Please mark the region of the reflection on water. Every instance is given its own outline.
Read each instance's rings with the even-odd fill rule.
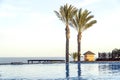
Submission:
[[[12,80],[10,79],[19,80],[47,80],[45,79],[50,80],[119,80],[120,78],[120,62],[118,63],[82,63],[74,64],[76,63],[62,64],[63,63],[59,64],[37,64],[21,65],[0,65],[0,80],[9,80],[7,79]]]
[[[77,80],[81,80],[81,64],[82,63],[78,62],[77,67],[77,72],[78,76]],[[69,80],[70,78],[69,73],[70,75],[69,69],[70,65],[69,67],[69,63],[66,63],[66,79]],[[76,64],[75,63],[75,65],[76,65]],[[74,74],[75,74],[75,73],[74,72]]]
[[[82,63],[78,62],[78,77],[82,76],[81,75],[81,64]]]
[[[99,67],[99,74],[102,75],[106,75],[106,76],[110,75],[114,76],[115,74],[115,76],[120,75],[120,63],[109,63],[107,64],[100,64]]]
[[[107,63],[80,63],[82,64],[78,63],[77,66],[79,66],[75,69],[78,69],[78,76],[70,79],[71,80],[120,80],[120,75],[119,77],[120,73],[120,62],[116,63],[115,61],[115,63],[111,62]]]
[[[66,78],[69,78],[69,63],[66,63]]]
[[[109,70],[113,70],[111,71],[116,70],[120,70],[120,64],[116,64],[112,65],[114,64],[109,64],[108,68],[109,66]]]

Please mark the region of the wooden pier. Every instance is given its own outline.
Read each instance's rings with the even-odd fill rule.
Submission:
[[[65,60],[40,60],[34,59],[36,60],[30,60],[26,61],[29,63],[27,64],[31,64],[44,63],[50,63],[61,62],[65,62]]]

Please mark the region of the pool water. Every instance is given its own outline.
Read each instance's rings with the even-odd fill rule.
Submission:
[[[66,78],[66,74],[65,65],[64,63],[56,64],[58,63],[54,64],[32,64],[16,65],[0,65],[0,80],[120,80],[120,62],[110,62],[112,63],[108,62],[110,63],[81,63],[80,68],[81,72],[80,70],[80,74],[82,75],[78,76],[78,64],[72,63],[69,64],[69,76],[70,77]]]

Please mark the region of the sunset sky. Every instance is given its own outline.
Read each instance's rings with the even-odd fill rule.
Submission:
[[[82,37],[82,46],[81,44],[82,50],[82,54],[89,50],[97,54],[99,52],[110,52],[115,48],[120,48],[120,36],[119,38],[120,32],[120,0],[0,0],[0,57],[64,57],[65,55],[65,24],[60,21],[56,15],[55,16],[54,10],[58,11],[61,5],[65,5],[66,3],[71,4],[79,9],[80,8],[87,9],[93,13],[90,14],[94,15],[94,19],[98,20],[97,21],[97,24],[95,24],[90,28],[83,32]],[[77,50],[77,32],[75,29],[71,27],[70,30],[71,34],[70,41],[70,53],[78,51]]]

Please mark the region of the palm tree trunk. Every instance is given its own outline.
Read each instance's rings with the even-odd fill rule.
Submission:
[[[69,61],[69,39],[66,39],[66,63],[70,62]]]
[[[77,37],[78,39],[77,38],[78,46],[78,62],[82,60],[80,59],[81,53],[81,32],[79,32]]]
[[[66,32],[66,63],[70,62],[69,61],[69,42],[70,34],[70,30],[67,24],[66,26],[66,30],[65,28]]]
[[[70,30],[67,24],[66,26],[66,30],[65,28],[66,34],[66,78],[70,77],[69,76],[69,42],[70,34]]]

